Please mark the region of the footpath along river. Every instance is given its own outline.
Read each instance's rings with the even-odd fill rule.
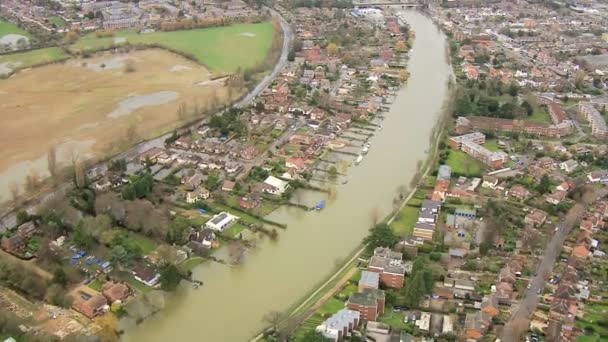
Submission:
[[[408,184],[416,172],[418,161],[425,160],[429,152],[432,131],[440,115],[443,103],[447,96],[450,71],[445,52],[446,39],[430,19],[415,11],[404,11],[403,16],[415,31],[416,36],[408,67],[411,75],[407,85],[400,90],[383,124],[383,128],[371,139],[372,147],[359,166],[348,169],[348,184],[338,186],[336,195],[322,211],[306,212],[296,208],[284,207],[272,213],[269,219],[287,224],[287,230],[281,230],[277,241],[264,240],[252,251],[247,254],[242,265],[233,268],[209,261],[193,270],[194,278],[203,280],[205,285],[196,290],[185,285],[159,314],[127,332],[122,339],[129,342],[204,341],[247,341],[265,327],[262,317],[269,311],[284,311],[308,293],[328,276],[340,261],[344,261],[367,233],[371,225],[370,212],[377,210],[380,218],[389,214],[393,207],[392,202],[400,186]],[[315,193],[320,199],[325,194]]]

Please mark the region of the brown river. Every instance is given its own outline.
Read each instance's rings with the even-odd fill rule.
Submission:
[[[242,265],[232,268],[218,263],[208,262],[194,269],[194,278],[204,281],[204,286],[196,290],[185,285],[162,312],[127,332],[123,339],[128,342],[205,341],[247,341],[264,328],[263,316],[270,311],[282,311],[292,306],[330,275],[339,263],[344,261],[360,243],[371,225],[370,213],[376,210],[381,218],[389,214],[393,207],[393,201],[400,186],[407,185],[416,172],[417,162],[425,159],[429,151],[431,133],[437,121],[447,94],[450,69],[445,57],[445,38],[430,19],[415,11],[405,11],[403,17],[417,33],[408,66],[411,76],[406,86],[401,89],[383,123],[383,127],[371,140],[372,147],[361,163],[348,169],[348,184],[337,186],[337,192],[322,211],[307,212],[291,207],[283,207],[272,213],[269,219],[287,224],[287,230],[281,231],[278,241],[262,240],[256,248],[247,254]],[[307,197],[319,200],[326,195],[322,193],[306,193]],[[219,250],[217,255],[221,258],[225,251]]]

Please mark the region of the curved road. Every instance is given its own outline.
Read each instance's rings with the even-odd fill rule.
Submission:
[[[232,105],[240,108],[247,105],[267,87],[271,84],[274,79],[278,76],[286,64],[290,45],[293,39],[293,33],[291,27],[287,22],[278,12],[271,8],[267,8],[273,17],[278,18],[283,32],[283,42],[281,54],[277,63],[270,74],[266,76],[256,87],[240,100]],[[115,156],[111,159],[121,158],[130,159],[147,150],[153,147],[163,147],[165,139],[173,133],[168,133],[156,138],[142,142]],[[62,196],[70,187],[72,183],[64,183],[54,191],[50,193],[40,195],[35,204],[32,204],[25,209],[30,213],[34,212],[37,206],[43,204],[52,198],[57,194]],[[16,225],[16,214],[13,210],[0,218],[0,233]],[[100,163],[87,170],[87,176],[93,177],[106,173],[106,163]],[[201,121],[197,121],[188,127],[194,127],[206,122],[207,118]]]

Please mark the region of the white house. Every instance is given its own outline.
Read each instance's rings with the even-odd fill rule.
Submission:
[[[575,171],[579,164],[575,160],[569,159],[571,160],[568,160],[559,164],[560,169],[565,171],[568,173]]]
[[[205,227],[214,230],[218,231],[222,231],[231,224],[235,222],[239,219],[238,217],[226,212],[221,212],[205,223]]]
[[[264,187],[263,191],[267,193],[278,195],[279,195],[283,194],[286,190],[288,188],[289,184],[288,182],[280,179],[273,176],[269,176],[264,182]]]
[[[210,197],[210,193],[206,188],[200,187],[192,191],[187,191],[186,194],[186,202],[190,204],[196,203],[197,201],[201,200],[205,200],[209,198]]]

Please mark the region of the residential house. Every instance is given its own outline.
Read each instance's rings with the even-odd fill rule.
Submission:
[[[249,145],[240,152],[241,159],[242,158],[246,160],[251,160],[255,158],[257,156],[258,152],[255,146],[253,145]]]
[[[157,273],[155,269],[150,266],[147,266],[142,264],[138,264],[133,268],[132,273],[135,279],[144,284],[148,286],[152,287],[156,285],[160,279],[160,274]]]
[[[358,291],[362,291],[365,288],[379,289],[380,275],[378,272],[374,272],[365,270],[361,272],[361,276],[358,285]]]
[[[210,220],[205,223],[205,227],[213,230],[222,232],[223,231],[234,222],[238,221],[239,217],[238,217],[226,212],[222,212],[215,215]]]
[[[107,299],[108,303],[113,303],[118,301],[123,302],[127,299],[130,294],[130,290],[128,285],[124,283],[120,282],[121,283],[115,283],[111,281],[107,281],[109,282],[104,283],[102,287],[102,292],[103,296]]]
[[[513,284],[508,282],[500,281],[496,286],[496,291],[495,295],[497,299],[498,299],[500,303],[509,304],[513,296]]]
[[[254,194],[249,194],[251,195],[239,198],[239,207],[245,209],[253,209],[260,205],[261,200],[260,197]]]
[[[392,251],[390,248],[379,247],[374,250],[374,254],[370,259],[368,264],[367,271],[379,273],[379,280],[389,287],[394,288],[399,288],[403,287],[406,269],[405,265],[402,259],[403,255],[400,253]]]
[[[579,245],[574,248],[573,249],[571,255],[579,259],[586,259],[589,255],[589,250],[586,246],[582,245]]]
[[[366,288],[359,292],[355,292],[350,295],[346,305],[348,309],[358,311],[361,315],[361,319],[367,321],[375,321],[378,317],[378,316],[384,312],[385,298],[385,294],[383,290]]]
[[[232,181],[225,179],[222,186],[222,191],[232,192],[236,184],[236,183]]]
[[[197,201],[204,200],[208,199],[210,196],[210,191],[203,187],[200,187],[192,191],[187,191],[186,194],[186,202],[190,204],[196,203]]]
[[[534,210],[527,214],[524,219],[524,222],[533,226],[534,227],[538,227],[542,225],[545,222],[547,215],[544,211],[538,209],[534,209]]]
[[[493,317],[497,316],[500,312],[498,298],[492,295],[484,298],[481,305],[481,311],[493,318]]]
[[[81,313],[87,317],[87,318],[92,319],[97,316],[101,315],[108,310],[108,303],[107,298],[100,294],[98,294],[86,299],[79,297],[77,298],[72,306],[73,309]]]
[[[206,228],[198,230],[192,232],[189,237],[189,241],[188,245],[193,249],[200,252],[207,250],[213,247],[214,242],[216,241],[216,237],[213,230],[209,228]]]
[[[484,336],[488,329],[490,325],[491,321],[491,317],[482,311],[479,311],[475,313],[467,313],[465,320],[465,334],[467,339],[480,340]]]
[[[289,183],[286,181],[280,179],[273,176],[268,176],[262,185],[262,191],[263,191],[270,194],[276,195],[280,195],[284,193],[287,189],[289,187]]]
[[[17,235],[12,235],[14,236],[7,237],[3,237],[1,242],[2,248],[3,250],[8,252],[11,253],[17,253],[24,249],[25,247],[25,242],[23,238],[21,236]]]
[[[515,184],[509,189],[508,194],[510,196],[515,197],[521,200],[523,200],[530,196],[530,191],[529,191],[521,185],[519,184]]]
[[[547,202],[551,204],[556,205],[557,205],[563,201],[564,201],[567,195],[567,192],[562,190],[556,190],[551,193],[545,196],[546,203]]]
[[[571,159],[569,160],[568,160],[559,164],[560,169],[566,171],[564,172],[570,173],[574,172],[578,167],[579,165],[577,161]]]
[[[342,341],[345,337],[359,326],[361,319],[361,315],[358,311],[346,309],[341,309],[336,313],[322,323],[321,325],[317,326],[315,330],[323,335],[327,339],[334,341]]]

